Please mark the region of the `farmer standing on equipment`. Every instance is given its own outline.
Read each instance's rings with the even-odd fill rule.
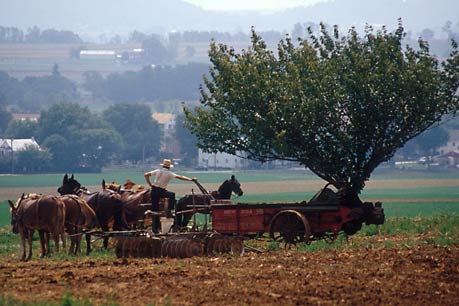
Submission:
[[[145,172],[144,176],[147,183],[151,188],[151,192],[152,212],[159,212],[159,199],[163,197],[167,197],[169,199],[168,203],[168,207],[167,212],[169,218],[170,215],[170,211],[175,205],[175,193],[167,190],[167,186],[171,179],[176,178],[185,181],[197,181],[197,178],[190,178],[185,176],[179,175],[169,170],[173,167],[169,159],[164,159],[160,165],[163,167],[146,173]],[[158,215],[154,215],[152,218],[152,231],[156,233],[159,229],[160,220]],[[153,185],[150,180],[150,175],[155,177]]]

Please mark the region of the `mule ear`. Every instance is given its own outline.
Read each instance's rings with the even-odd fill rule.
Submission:
[[[235,180],[235,176],[233,174],[231,177],[232,182],[233,181]]]
[[[74,175],[73,173],[70,179],[73,180],[74,180]]]
[[[21,198],[21,200],[25,198],[25,194],[24,192],[21,196],[20,200]]]
[[[66,173],[63,178],[63,182],[64,184],[68,182],[68,177],[67,173]]]
[[[8,200],[8,202],[12,210],[13,209],[14,211],[15,207],[14,203],[10,200]]]
[[[102,181],[102,189],[105,190],[106,188],[106,184],[104,178]]]
[[[116,190],[117,193],[121,193],[121,185],[119,185]]]

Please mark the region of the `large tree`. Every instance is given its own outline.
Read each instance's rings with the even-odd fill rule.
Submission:
[[[161,137],[160,128],[158,124],[152,117],[152,112],[148,105],[142,104],[119,104],[111,106],[104,111],[103,118],[112,125],[115,130],[120,134],[124,144],[124,148],[122,154],[123,159],[138,161],[155,155],[159,152]]]
[[[53,156],[52,164],[56,170],[63,171],[99,171],[101,167],[110,162],[111,157],[118,152],[118,146],[121,141],[120,135],[106,122],[96,115],[91,113],[87,107],[82,107],[75,103],[60,103],[52,106],[47,110],[42,110],[38,124],[38,139],[43,146],[49,149]]]
[[[457,46],[453,41],[453,51],[449,58],[440,63],[430,54],[428,43],[420,39],[417,47],[402,46],[404,31],[401,22],[393,33],[384,28],[376,31],[368,25],[362,38],[353,27],[345,36],[340,35],[336,25],[331,34],[323,24],[319,33],[315,34],[309,29],[309,39],[299,41],[298,48],[287,38],[278,44],[277,54],[267,49],[265,42],[252,30],[252,46],[238,54],[233,48],[221,44],[211,43],[209,54],[212,65],[210,78],[204,78],[205,87],[201,88],[201,106],[193,112],[185,109],[189,127],[198,138],[200,147],[211,152],[221,151],[236,154],[242,151],[251,159],[263,161],[278,159],[297,161],[337,188],[347,188],[349,195],[357,197],[372,172],[379,164],[390,159],[397,149],[432,125],[440,121],[444,114],[453,113],[458,110],[459,60]]]
[[[21,119],[12,119],[8,124],[5,134],[7,137],[20,138],[27,138],[36,137],[38,132],[38,122],[30,119],[23,120]]]
[[[198,149],[196,145],[197,141],[196,136],[190,133],[190,130],[186,128],[185,123],[185,116],[182,114],[176,116],[175,136],[180,146],[180,154],[184,164],[189,165],[196,164],[198,156]]]

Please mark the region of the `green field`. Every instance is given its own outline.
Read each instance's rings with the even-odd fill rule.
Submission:
[[[371,178],[369,186],[362,191],[361,199],[365,201],[382,201],[387,217],[405,217],[443,215],[459,215],[459,175],[458,171],[448,172],[399,172],[379,171]],[[282,171],[273,170],[259,171],[225,172],[217,172],[209,171],[203,172],[181,171],[179,168],[176,172],[192,177],[196,176],[203,185],[210,184],[217,185],[235,174],[245,192],[244,196],[232,200],[236,202],[252,203],[269,202],[298,202],[310,199],[320,187],[309,190],[301,188],[302,184],[313,183],[321,187],[325,184],[312,173],[304,170]],[[0,228],[4,228],[10,221],[9,207],[5,200],[9,198],[13,200],[21,194],[11,197],[4,197],[13,188],[26,193],[36,189],[45,188],[54,191],[62,182],[63,174],[42,174],[38,175],[0,175]],[[79,173],[74,176],[84,186],[100,186],[102,178],[108,182],[115,181],[121,184],[127,177],[140,184],[144,184],[143,173],[150,169],[139,169],[135,170],[107,170],[102,173]],[[278,183],[287,186],[291,184],[300,184],[300,191],[296,190],[286,192],[270,190]],[[190,184],[175,179],[174,184]],[[406,187],[401,188],[399,185],[406,183]],[[383,181],[386,185],[377,187]],[[191,185],[182,186],[191,189]],[[390,188],[384,188],[389,183]],[[425,185],[425,181],[430,183]]]
[[[268,170],[246,171],[230,172],[232,171],[206,171],[202,172],[192,171],[183,171],[174,168],[175,172],[190,176],[196,176],[203,183],[218,183],[228,179],[231,174],[235,174],[241,184],[248,182],[295,181],[306,180],[320,180],[316,175],[306,170]],[[90,186],[99,185],[104,178],[107,182],[113,181],[122,182],[128,177],[139,183],[144,183],[143,172],[153,170],[147,167],[143,169],[129,170],[106,170],[102,173],[78,173],[74,175],[82,185]],[[11,187],[35,187],[58,186],[61,184],[64,173],[60,174],[45,174],[23,175],[0,175],[0,188]],[[459,181],[459,171],[439,172],[423,172],[383,171],[379,171],[372,176],[371,180],[389,180],[394,179],[401,180],[448,179],[456,179]],[[175,183],[183,183],[179,181]]]

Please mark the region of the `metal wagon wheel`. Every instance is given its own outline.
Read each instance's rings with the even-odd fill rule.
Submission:
[[[277,213],[272,219],[269,230],[270,238],[275,241],[282,241],[288,244],[295,244],[301,242],[305,242],[307,243],[310,239],[311,231],[309,223],[304,215],[294,210],[284,210]]]

